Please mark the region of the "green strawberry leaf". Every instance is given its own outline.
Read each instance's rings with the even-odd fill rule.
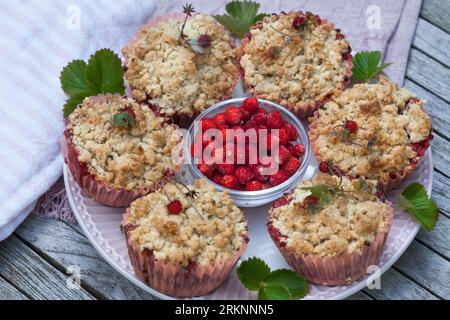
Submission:
[[[368,82],[374,77],[381,73],[386,68],[392,64],[390,63],[380,64],[381,60],[381,51],[364,51],[356,54],[353,59],[353,80],[360,82]]]
[[[263,282],[270,273],[270,267],[262,260],[254,257],[242,262],[237,270],[237,275],[239,279],[247,289],[254,291],[259,290]]]
[[[399,202],[399,206],[406,210],[409,213],[423,226],[425,230],[429,231],[433,230],[437,222],[438,218],[438,209],[435,203],[428,195],[423,185],[415,182],[406,187],[402,194],[397,196]]]
[[[271,272],[264,282],[268,284],[266,288],[266,292],[271,296],[278,297],[280,293],[287,292],[289,300],[298,299],[305,297],[309,291],[309,285],[307,281],[303,278],[299,276],[296,272],[290,270],[284,269],[279,269]]]
[[[78,105],[82,103],[85,97],[85,93],[81,93],[70,97],[66,102],[63,109],[64,115],[66,117],[67,117],[75,110]]]
[[[108,49],[101,49],[90,57],[86,70],[86,75],[87,79],[94,87],[97,93],[118,93],[124,96],[125,90],[123,75],[123,69],[121,61],[117,54]]]
[[[132,127],[135,125],[136,121],[134,117],[128,112],[124,111],[116,114],[113,117],[113,125],[115,126],[127,128],[127,129]]]
[[[258,295],[258,299],[261,300],[292,300],[292,297],[289,292],[285,287],[281,286],[274,285],[268,284],[264,284],[259,291]]]
[[[86,78],[86,71],[87,65],[84,61],[80,60],[74,60],[65,67],[62,71],[60,77],[61,86],[64,92],[69,96],[82,94],[86,95],[90,95],[95,92],[89,83]]]

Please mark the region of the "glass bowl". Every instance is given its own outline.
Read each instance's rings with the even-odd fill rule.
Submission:
[[[297,172],[291,176],[288,180],[274,187],[257,191],[245,191],[229,189],[215,183],[210,179],[204,176],[193,162],[191,157],[190,146],[193,144],[195,135],[199,130],[198,125],[201,120],[205,118],[211,118],[218,113],[223,112],[228,106],[236,106],[240,107],[246,98],[234,98],[216,104],[201,113],[191,125],[189,129],[189,135],[185,142],[185,154],[189,156],[188,167],[190,172],[194,179],[207,178],[210,182],[214,184],[217,190],[222,191],[228,190],[229,193],[239,207],[255,207],[264,205],[274,201],[283,196],[283,194],[295,187],[305,173],[309,160],[311,154],[309,138],[303,124],[298,120],[296,116],[283,107],[275,103],[262,99],[258,99],[259,105],[269,111],[278,110],[282,115],[284,120],[292,124],[297,130],[299,134],[299,138],[293,143],[299,143],[303,145],[305,149],[305,153],[301,160],[301,165]]]

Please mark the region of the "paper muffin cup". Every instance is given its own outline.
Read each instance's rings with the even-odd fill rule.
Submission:
[[[71,131],[66,129],[61,140],[61,150],[65,161],[74,179],[83,191],[98,202],[105,205],[113,207],[125,207],[129,206],[131,202],[149,193],[162,187],[174,177],[178,169],[175,165],[173,170],[167,170],[161,179],[148,187],[129,190],[122,188],[113,187],[102,181],[97,177],[89,172],[87,164],[79,160],[79,153],[71,139],[72,134]],[[91,97],[95,103],[102,103],[106,102],[113,97],[118,95],[107,94],[105,95],[99,95],[95,97]]]
[[[426,151],[429,147],[429,143],[433,138],[431,133],[430,136],[419,144],[424,144],[425,142],[427,146],[422,148],[423,155],[410,159],[409,164],[402,170],[398,172],[394,172],[390,173],[387,177],[378,179],[378,188],[381,192],[385,193],[399,186],[403,183],[405,179],[409,177],[419,165],[424,156]],[[325,160],[322,157],[318,151],[317,147],[313,138],[313,134],[316,129],[315,123],[312,118],[319,118],[319,110],[316,110],[310,120],[309,134],[311,149],[316,158],[317,162],[319,163]],[[337,171],[342,175],[348,176],[347,172],[337,167]]]
[[[347,285],[364,277],[368,272],[370,266],[377,265],[382,255],[392,222],[393,218],[393,209],[390,202],[384,202],[389,206],[389,210],[384,228],[376,234],[375,238],[359,252],[348,253],[337,257],[321,257],[310,255],[298,255],[288,248],[283,240],[284,236],[272,225],[271,217],[269,217],[268,227],[270,236],[288,264],[298,273],[310,282],[317,285],[334,286]]]
[[[125,236],[129,255],[131,263],[136,274],[140,279],[154,289],[164,294],[175,297],[192,297],[205,295],[218,288],[228,276],[230,272],[240,258],[247,247],[248,237],[244,234],[242,245],[233,257],[225,261],[217,262],[213,265],[206,266],[198,265],[189,265],[188,268],[184,268],[180,265],[169,262],[161,261],[157,260],[150,250],[142,250],[136,242],[131,239],[129,232],[135,227],[127,223],[130,213],[130,209],[127,209],[123,217],[121,227]]]
[[[346,58],[348,65],[345,74],[346,79],[336,85],[335,92],[323,98],[308,104],[300,106],[293,104],[283,104],[284,107],[301,119],[305,119],[313,114],[315,110],[316,110],[322,106],[334,95],[344,90],[350,82],[353,72],[352,74],[353,65],[351,52],[349,52]],[[270,100],[267,96],[257,94],[252,86],[247,84],[245,80],[245,71],[240,62],[243,55],[245,46],[251,41],[251,33],[248,33],[246,38],[241,39],[241,48],[238,57],[238,68],[245,90],[249,92],[253,96],[263,99]],[[335,30],[335,24],[321,18],[320,16],[316,15],[316,19],[322,24],[329,24]],[[261,20],[250,29],[261,29],[264,23]],[[345,37],[343,34],[339,33],[344,39]],[[274,16],[280,16],[277,14],[271,14]],[[298,11],[299,15],[304,12]],[[280,101],[273,101],[280,104]],[[280,14],[288,14],[283,12]]]
[[[188,128],[201,112],[207,109],[207,107],[203,110],[192,110],[192,114],[188,114],[181,112],[176,112],[172,115],[166,115],[161,107],[151,102],[149,97],[147,97],[146,101],[139,101],[146,103],[156,112],[170,121],[182,128]],[[169,13],[167,14],[153,17],[148,20],[146,24],[141,27],[141,30],[150,27],[156,27],[160,23],[165,22],[171,20],[183,20],[185,17],[185,15],[180,13]],[[233,84],[228,92],[218,99],[213,103],[211,105],[231,98],[234,90],[240,77],[238,68],[236,74]],[[139,38],[138,36],[139,32],[134,35],[130,41],[127,46],[131,46],[137,42]],[[232,48],[236,48],[235,42],[235,38],[231,37],[230,44]],[[125,53],[123,59],[126,71],[128,61],[127,56]],[[129,84],[131,92],[134,90],[133,85]],[[191,18],[196,15],[195,13]]]

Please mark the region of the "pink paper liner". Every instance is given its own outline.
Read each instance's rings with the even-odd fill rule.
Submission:
[[[206,295],[220,286],[227,277],[230,272],[242,255],[246,248],[248,240],[247,235],[243,236],[244,240],[242,245],[233,257],[225,261],[217,262],[213,265],[208,266],[196,265],[188,268],[184,268],[180,265],[169,262],[162,261],[158,261],[154,256],[150,250],[141,250],[138,244],[129,237],[129,231],[133,229],[127,222],[130,215],[130,209],[128,208],[125,213],[121,225],[126,239],[130,260],[134,270],[138,277],[154,289],[164,294],[176,297],[190,297]]]
[[[349,79],[337,84],[335,88],[336,92],[324,98],[318,100],[311,103],[300,106],[296,105],[282,105],[298,117],[304,119],[312,115],[314,112],[316,110],[325,104],[330,98],[332,96],[344,90],[350,82],[350,80],[353,74],[352,73],[353,66],[351,53],[349,53],[347,61],[348,63],[347,69],[345,75]],[[252,40],[247,37],[241,40],[241,44],[240,52],[238,56],[238,69],[245,88],[252,96],[259,98],[268,100],[267,96],[261,95],[257,95],[251,85],[246,84],[245,79],[245,71],[240,62],[241,58],[242,58],[245,46]],[[331,25],[334,30],[336,24],[328,22],[328,20],[317,17],[321,20],[320,24],[327,24]],[[262,29],[262,20],[255,25],[250,29]],[[274,16],[278,16],[278,14],[273,14]],[[303,13],[301,10],[299,13]],[[280,14],[286,14],[285,12]],[[280,103],[279,101],[273,101]]]
[[[272,224],[272,218],[270,215],[268,224],[270,236],[288,264],[298,273],[312,283],[317,285],[334,286],[347,285],[364,277],[367,273],[369,266],[377,265],[381,257],[389,233],[393,218],[393,209],[389,201],[384,202],[389,206],[389,210],[386,223],[382,231],[377,234],[374,240],[371,241],[369,246],[364,246],[361,252],[348,253],[337,257],[320,257],[309,255],[298,255],[286,247],[285,243],[281,242],[280,237],[273,233],[279,232]]]
[[[151,192],[160,188],[173,178],[176,169],[167,171],[162,179],[156,183],[145,188],[139,188],[131,190],[127,190],[124,188],[115,188],[102,181],[99,181],[97,177],[88,172],[87,164],[78,160],[79,153],[71,139],[72,132],[66,129],[61,140],[61,150],[66,163],[75,180],[82,190],[98,202],[111,207],[124,207],[129,206],[131,202]],[[114,97],[122,97],[116,93],[116,95],[107,94],[105,95],[99,95],[90,99],[95,99],[95,103],[103,103]]]
[[[415,158],[411,159],[409,165],[405,167],[402,171],[391,174],[386,178],[382,179],[378,179],[378,189],[385,193],[401,185],[405,179],[409,177],[419,165],[424,156],[416,156]],[[319,118],[319,112],[317,109],[314,113],[312,118],[310,118],[309,134],[311,149],[316,158],[317,162],[319,163],[323,161],[323,159],[319,153],[315,144],[315,140],[312,138],[312,134],[316,128],[315,122],[313,120]],[[432,137],[430,134],[430,138],[425,139],[427,140],[430,139],[431,141]],[[344,175],[348,175],[343,171],[342,171]],[[425,150],[429,148],[427,147]]]
[[[154,111],[163,116],[177,125],[182,128],[188,128],[194,119],[202,112],[207,109],[207,107],[201,111],[194,109],[192,110],[193,114],[192,115],[188,115],[181,112],[177,112],[171,116],[166,116],[160,107],[154,104],[150,103],[147,98],[147,101],[141,101],[147,103]],[[180,13],[168,13],[170,14],[162,15],[150,18],[141,28],[141,30],[150,27],[156,27],[159,23],[164,22],[171,20],[183,20],[185,16]],[[216,103],[226,100],[231,98],[234,90],[239,79],[239,70],[237,70],[233,85],[230,88],[229,92],[220,98],[216,100]],[[131,46],[138,41],[139,37],[138,36],[139,32],[134,35],[130,41],[127,46]],[[128,61],[128,57],[124,52],[124,64],[127,68]],[[233,49],[237,46],[232,42],[234,39],[233,37],[230,44]],[[129,84],[131,91],[133,91],[133,86]],[[196,14],[192,15],[195,16]]]

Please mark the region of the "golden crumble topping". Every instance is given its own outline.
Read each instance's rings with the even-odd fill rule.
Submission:
[[[237,78],[236,49],[231,46],[232,39],[228,32],[209,15],[203,14],[198,14],[188,19],[184,32],[188,39],[198,39],[202,35],[207,34],[212,40],[210,48],[205,49],[203,53],[196,53],[188,44],[180,44],[179,37],[182,21],[172,20],[161,23],[156,27],[145,26],[139,32],[136,40],[123,49],[123,53],[127,60],[127,70],[125,76],[134,89],[133,94],[137,100],[147,100],[160,108],[162,112],[169,116],[179,113],[189,116],[193,115],[195,111],[200,112],[230,94],[234,87]]]
[[[268,16],[258,25],[251,30],[251,40],[242,49],[240,64],[244,71],[244,81],[247,86],[252,88],[256,96],[264,97],[269,100],[276,101],[283,105],[290,106],[300,109],[319,101],[339,91],[342,87],[350,68],[351,62],[344,58],[349,49],[349,43],[344,39],[337,39],[338,31],[334,30],[334,25],[327,23],[318,24],[314,15],[307,13],[303,32],[295,29],[292,25],[293,20],[300,14],[294,11],[286,14]],[[273,55],[275,49],[277,54]]]
[[[153,112],[148,107],[140,105],[130,98],[126,98],[119,95],[111,95],[100,104],[97,97],[89,97],[69,116],[67,128],[71,133],[71,139],[79,154],[79,161],[86,163],[90,174],[94,175],[98,179],[113,187],[131,189],[149,187],[161,180],[166,172],[177,168],[172,161],[172,151],[179,142],[175,133],[176,127],[164,124],[162,118],[157,118]],[[132,110],[135,114],[136,124],[130,129],[114,126],[112,122],[113,115],[124,111],[125,109]]]
[[[318,155],[325,161],[331,160],[337,166],[351,176],[356,176],[360,175],[370,179],[386,180],[389,174],[400,172],[410,164],[410,160],[417,156],[411,145],[423,141],[431,135],[431,119],[424,110],[425,101],[418,99],[404,87],[399,89],[397,85],[388,81],[385,77],[380,77],[379,84],[359,84],[341,94],[326,104],[319,111],[319,116],[311,119],[314,129],[310,133]],[[359,130],[350,134],[347,141],[334,133],[342,131],[341,125],[345,123],[346,119],[356,121]],[[366,147],[369,141],[373,142],[370,148]]]
[[[217,262],[224,261],[234,256],[246,240],[247,230],[247,224],[242,210],[237,207],[231,197],[226,193],[216,191],[213,185],[206,180],[196,180],[194,186],[187,186],[188,190],[197,192],[195,197],[188,197],[184,194],[188,192],[185,186],[179,184],[169,183],[164,188],[135,201],[131,205],[130,210],[131,214],[125,223],[134,225],[130,232],[130,238],[139,244],[141,250],[151,250],[157,260],[167,261],[179,264],[185,267],[192,263],[197,263],[203,265],[212,265]],[[179,214],[170,214],[167,208],[168,204],[175,199],[181,201],[182,209]]]
[[[292,250],[298,255],[331,256],[337,256],[347,253],[359,252],[362,248],[375,238],[378,232],[382,231],[387,221],[390,208],[375,196],[377,181],[366,181],[365,189],[361,189],[361,181],[357,179],[353,180],[342,178],[341,186],[345,192],[345,196],[339,196],[329,203],[325,203],[316,211],[311,211],[304,208],[305,198],[311,195],[311,190],[301,188],[316,186],[327,186],[334,187],[339,184],[340,178],[320,173],[310,181],[304,181],[300,183],[291,195],[292,201],[288,204],[271,210],[270,220],[272,224],[286,239],[286,247]]]

